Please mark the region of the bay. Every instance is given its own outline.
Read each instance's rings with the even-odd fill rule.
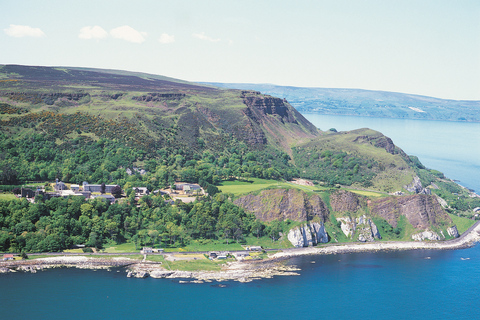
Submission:
[[[216,319],[220,318],[237,319],[297,319],[301,318],[318,319],[437,319],[442,318],[469,319],[474,318],[480,304],[478,294],[480,286],[480,245],[472,248],[452,251],[433,251],[425,250],[396,252],[345,254],[297,257],[292,259],[288,263],[301,267],[300,276],[277,277],[247,283],[223,282],[223,288],[217,282],[198,284],[181,284],[176,280],[147,278],[143,279],[127,278],[123,269],[93,271],[70,268],[45,270],[35,274],[13,273],[0,276],[0,302],[3,319],[138,319],[142,318],[165,319]]]
[[[479,193],[480,189],[480,123],[399,119],[364,117],[327,115],[322,115],[310,113],[303,113],[305,117],[316,126],[324,131],[333,128],[339,131],[347,131],[362,128],[370,128],[381,132],[393,140],[393,142],[408,154],[417,156],[426,167],[443,172],[448,178],[457,180],[458,183]]]

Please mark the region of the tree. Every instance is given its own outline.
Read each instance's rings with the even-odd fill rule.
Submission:
[[[100,191],[103,195],[105,193],[105,189],[106,189],[105,183],[102,183],[101,185],[101,189]]]
[[[111,193],[115,198],[120,198],[122,194],[122,190],[120,186],[118,185],[116,185],[116,186],[112,188]]]

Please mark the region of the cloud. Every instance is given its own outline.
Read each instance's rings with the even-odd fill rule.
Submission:
[[[165,33],[162,33],[159,39],[158,39],[160,43],[165,44],[171,43],[175,42],[175,39],[174,35],[169,35]]]
[[[81,29],[78,37],[82,39],[101,39],[105,38],[109,35],[108,34],[104,29],[99,26],[95,26],[91,27],[92,26],[86,26]]]
[[[196,33],[192,34],[192,36],[198,39],[213,42],[217,42],[221,40],[222,39],[215,39],[208,36],[206,36],[204,32],[200,32],[202,33]]]
[[[10,36],[15,37],[43,37],[46,35],[45,34],[41,29],[37,28],[33,28],[29,26],[17,25],[15,25],[11,24],[9,28],[5,29],[4,30],[5,33]]]
[[[114,38],[121,39],[131,42],[136,43],[141,43],[145,41],[145,37],[147,36],[147,32],[140,32],[136,30],[129,26],[125,25],[125,26],[118,27],[111,30],[110,33]]]

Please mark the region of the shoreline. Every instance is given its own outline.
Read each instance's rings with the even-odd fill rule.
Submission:
[[[297,267],[284,265],[286,261],[293,257],[308,255],[316,255],[339,254],[363,252],[397,251],[414,250],[451,250],[467,248],[480,241],[480,221],[478,221],[458,238],[452,240],[431,242],[427,241],[415,242],[375,242],[361,243],[329,244],[313,247],[285,249],[272,255],[267,259],[254,261],[243,261],[227,262],[221,271],[190,271],[168,270],[163,267],[161,262],[143,261],[126,257],[114,257],[110,259],[91,257],[93,256],[71,255],[57,256],[28,260],[6,261],[0,262],[0,274],[19,271],[35,273],[48,268],[67,267],[73,267],[83,269],[107,269],[120,267],[124,269],[127,277],[146,278],[144,277],[175,279],[180,279],[178,283],[195,283],[231,281],[250,282],[254,280],[269,278],[276,276],[288,276],[299,275]]]

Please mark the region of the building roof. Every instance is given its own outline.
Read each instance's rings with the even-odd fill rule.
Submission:
[[[15,256],[12,254],[4,254],[4,256],[2,257],[7,258],[12,258]]]

